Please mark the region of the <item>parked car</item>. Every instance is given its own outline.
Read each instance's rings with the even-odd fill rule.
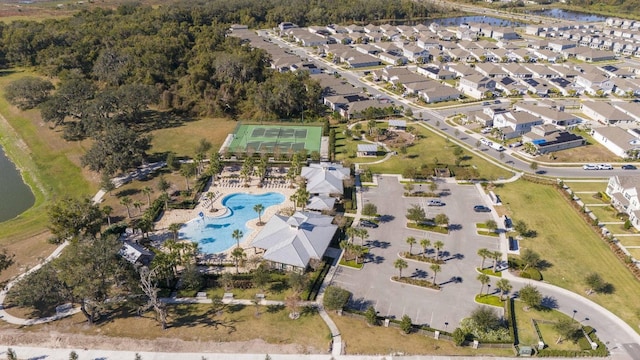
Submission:
[[[361,220],[360,222],[360,226],[368,228],[378,228],[379,225],[374,222],[367,220]]]
[[[482,134],[486,134],[491,132],[492,130],[492,128],[490,127],[486,127],[482,129],[481,132]]]
[[[491,212],[491,209],[483,205],[477,205],[473,207],[473,210],[476,212]]]
[[[429,200],[427,204],[429,206],[444,206],[445,204],[445,203],[439,200]]]
[[[509,144],[509,147],[512,148],[519,147],[523,145],[522,142],[518,141],[519,142],[516,142]]]
[[[491,146],[492,142],[485,138],[481,138],[480,141],[483,144],[487,146]]]
[[[629,164],[625,164],[627,165],[623,165],[621,168],[625,170],[636,170],[637,168],[636,166]]]
[[[597,170],[599,169],[598,165],[594,164],[585,164],[584,166],[583,164],[583,169],[586,170]]]
[[[598,169],[601,170],[612,170],[613,168],[614,167],[610,164],[598,164]]]

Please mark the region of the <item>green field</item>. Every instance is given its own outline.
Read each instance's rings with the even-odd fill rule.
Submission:
[[[318,126],[296,126],[274,125],[249,125],[239,124],[234,132],[234,136],[229,146],[229,151],[234,152],[263,152],[270,153],[279,152],[283,154],[293,151],[307,150],[308,153],[316,151],[320,152],[322,132],[322,128]]]
[[[520,180],[500,187],[499,192],[504,205],[504,209],[515,221],[522,220],[537,233],[536,237],[522,241],[521,246],[537,252],[550,266],[542,271],[545,281],[563,287],[581,295],[585,293],[585,274],[595,272],[601,275],[604,280],[614,286],[615,290],[612,294],[596,294],[589,296],[589,299],[607,308],[636,329],[639,319],[638,315],[640,308],[636,299],[640,297],[640,283],[626,268],[603,241],[561,194],[556,188],[549,185],[542,185]],[[550,216],[550,209],[554,210]]]
[[[570,187],[571,190],[575,192],[583,192],[587,191],[595,193],[605,190],[607,186],[607,182],[578,182],[564,181],[565,184]],[[582,195],[584,194],[579,194]]]
[[[448,166],[455,167],[456,156],[453,152],[457,146],[452,141],[448,141],[444,138],[427,129],[420,126],[415,126],[415,131],[418,138],[413,145],[407,148],[407,154],[399,154],[388,161],[382,163],[368,166],[374,173],[384,173],[401,174],[408,168],[418,169],[423,165],[433,165],[437,161],[440,167]],[[492,164],[478,155],[475,151],[470,151],[464,148],[463,155],[464,159],[460,165],[466,167],[477,169],[479,178],[488,180],[511,177],[513,173],[509,171]]]
[[[638,236],[628,236],[618,237],[618,239],[622,245],[627,246],[640,246],[640,235]]]

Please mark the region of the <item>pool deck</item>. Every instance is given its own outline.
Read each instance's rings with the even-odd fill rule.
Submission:
[[[262,213],[261,217],[263,222],[267,222],[271,217],[282,209],[293,208],[294,204],[289,197],[296,192],[296,188],[290,188],[285,184],[275,184],[260,188],[257,185],[257,180],[253,178],[248,188],[233,182],[225,181],[223,172],[223,180],[218,180],[203,191],[203,194],[212,193],[216,193],[215,200],[205,206],[205,201],[200,201],[196,207],[191,210],[179,209],[168,210],[155,225],[156,231],[151,237],[154,242],[160,243],[172,236],[167,228],[173,223],[185,223],[198,217],[199,212],[205,213],[207,217],[215,217],[224,216],[227,212],[225,208],[222,204],[222,200],[228,195],[238,193],[245,193],[258,195],[273,192],[281,193],[285,196],[285,200],[282,204],[270,206]],[[261,227],[257,226],[258,219],[256,213],[256,217],[245,224],[250,230],[245,239],[239,246],[244,247],[247,257],[254,255],[254,250],[250,245],[252,241],[258,233]],[[230,254],[233,249],[233,247],[222,253]],[[215,212],[210,211],[211,207],[219,210]]]

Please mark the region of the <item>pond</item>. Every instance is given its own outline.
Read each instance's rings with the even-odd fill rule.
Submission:
[[[427,21],[424,25],[428,25],[433,22],[443,26],[458,26],[462,24],[469,23],[483,23],[488,24],[494,26],[507,26],[516,27],[525,26],[526,24],[520,22],[503,19],[489,16],[476,15],[472,16],[468,16],[452,17],[435,19]]]
[[[540,16],[551,17],[556,19],[572,21],[591,22],[604,22],[607,18],[604,16],[598,15],[560,9],[556,8],[551,9],[535,10],[527,12],[527,13]]]
[[[19,171],[13,163],[6,156],[1,146],[0,148],[0,222],[14,218],[31,207],[35,203],[35,198],[31,190],[24,182]]]

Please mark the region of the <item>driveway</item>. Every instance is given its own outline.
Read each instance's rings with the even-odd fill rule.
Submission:
[[[442,207],[427,207],[427,216],[432,217],[439,213],[446,213],[454,229],[448,235],[415,230],[406,228],[406,210],[413,204],[422,204],[427,198],[403,198],[403,185],[393,176],[378,177],[378,186],[365,189],[362,194],[364,203],[370,202],[376,205],[380,214],[387,219],[376,229],[369,229],[369,239],[365,242],[370,248],[370,256],[362,270],[340,267],[332,283],[353,292],[351,307],[363,310],[371,305],[383,316],[399,318],[406,314],[416,323],[451,331],[477,306],[473,298],[480,290],[480,283],[476,280],[477,274],[475,268],[479,266],[481,261],[476,251],[481,248],[498,250],[499,238],[480,236],[475,233],[474,223],[492,219],[490,214],[472,212],[473,204],[486,204],[475,186],[440,183],[439,190],[447,193],[440,199],[447,204]],[[438,291],[391,282],[390,278],[399,272],[393,267],[399,253],[410,249],[404,240],[411,235],[417,238],[418,244],[413,246],[414,254],[422,251],[418,240],[426,237],[433,243],[439,240],[444,242],[443,257],[446,261],[436,279],[443,289]],[[433,274],[428,263],[408,261],[409,267],[403,271],[403,275],[431,279]]]

